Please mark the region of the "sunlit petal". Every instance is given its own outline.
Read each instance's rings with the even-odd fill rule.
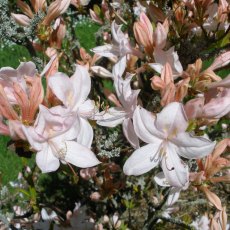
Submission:
[[[44,174],[45,173],[55,171],[59,168],[60,164],[59,160],[53,154],[51,148],[47,145],[46,144],[43,148],[43,150],[37,153],[36,156],[36,162],[38,166]]]
[[[149,144],[142,147],[133,152],[133,153],[127,160],[124,165],[123,170],[126,175],[133,175],[137,176],[145,173],[149,171],[158,165],[160,161],[160,153],[159,149],[161,145],[161,141],[159,141],[153,144]]]
[[[132,121],[129,117],[128,119],[125,119],[122,124],[123,132],[125,136],[129,142],[135,149],[139,148],[139,140],[136,134],[135,133]]]
[[[179,157],[176,152],[177,151],[177,147],[174,144],[168,143],[165,146],[165,154],[163,158],[162,156],[161,166],[165,175],[166,179],[170,185],[174,187],[178,187],[182,188],[183,187],[187,184],[189,175],[188,168],[184,163]]]
[[[164,138],[163,133],[161,133],[156,129],[154,125],[155,117],[152,113],[139,106],[138,106],[135,111],[133,116],[133,120],[134,128],[135,132],[140,139],[147,143],[154,143],[155,141],[159,141],[159,138]]]
[[[66,148],[67,150],[65,158],[66,162],[68,162],[78,167],[85,168],[91,167],[96,165],[100,163],[100,162],[96,157],[94,153],[89,149],[88,148],[81,145],[74,141],[66,141]]]
[[[176,146],[177,144],[178,149],[177,153],[186,158],[191,159],[196,159],[201,158],[209,154],[213,151],[216,144],[216,142],[213,142],[203,137],[195,137],[188,133],[184,132],[180,133],[179,133],[173,138],[171,140]]]

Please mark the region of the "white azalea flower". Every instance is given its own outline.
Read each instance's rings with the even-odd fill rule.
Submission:
[[[148,144],[135,151],[128,159],[125,164],[123,169],[125,174],[130,175],[140,175],[149,171],[160,163],[167,181],[170,186],[177,187],[183,187],[187,184],[189,175],[188,168],[180,158],[179,155],[190,159],[201,158],[211,153],[216,143],[202,137],[194,137],[185,131],[188,125],[187,119],[183,107],[181,103],[174,102],[167,105],[156,117],[151,113],[140,107],[137,107],[133,115],[134,129],[139,138]]]
[[[113,70],[113,74],[114,84],[119,101],[122,106],[118,107],[112,107],[105,111],[99,113],[97,124],[108,127],[114,127],[119,124],[122,124],[123,132],[125,136],[131,145],[135,148],[139,148],[139,141],[137,136],[134,131],[132,119],[134,111],[137,105],[137,98],[140,90],[132,90],[130,85],[133,75],[129,74],[123,80],[122,76],[125,70],[126,64],[126,59],[124,56],[119,62],[115,64]]]
[[[137,56],[141,54],[136,50],[132,48],[129,42],[128,36],[123,33],[121,29],[122,26],[115,23],[115,21],[113,21],[111,26],[111,30],[113,41],[112,39],[112,44],[108,44],[101,46],[96,47],[92,49],[92,53],[93,52],[99,55],[110,58],[119,57],[123,57],[127,54],[132,54],[137,55]]]
[[[29,127],[23,126],[23,130],[28,141],[33,149],[37,151],[36,158],[36,163],[43,173],[48,172],[56,171],[60,165],[60,161],[65,164],[70,163],[78,167],[85,168],[91,167],[96,165],[100,163],[97,159],[92,151],[86,147],[76,142],[77,135],[80,124],[76,122],[75,114],[71,114],[67,113],[63,107],[59,106],[48,109],[40,104],[40,111],[33,127]]]
[[[80,123],[80,127],[77,139],[79,143],[87,147],[91,147],[92,142],[93,138],[93,130],[87,119],[92,118],[95,113],[95,105],[94,101],[87,99],[90,92],[91,86],[91,80],[88,72],[86,68],[77,64],[76,70],[72,77],[69,77],[63,73],[56,73],[50,77],[48,83],[53,92],[60,101],[65,105],[69,112],[76,112]]]
[[[173,77],[175,78],[181,75],[183,71],[183,68],[179,60],[179,59],[178,55],[176,51],[174,51],[174,47],[172,47],[166,51],[163,50],[159,48],[156,48],[154,51],[154,58],[156,63],[151,63],[149,64],[156,72],[161,73],[165,64],[168,63],[169,63],[172,69]]]

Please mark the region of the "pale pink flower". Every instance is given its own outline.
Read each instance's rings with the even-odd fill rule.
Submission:
[[[23,130],[28,141],[33,149],[37,151],[36,158],[36,162],[39,168],[44,172],[49,172],[56,171],[60,165],[60,161],[65,164],[70,163],[78,167],[85,168],[91,167],[96,165],[100,163],[97,159],[93,152],[89,149],[78,143],[74,140],[78,137],[77,136],[79,128],[79,123],[76,122],[75,114],[67,113],[65,108],[59,106],[48,109],[40,104],[40,111],[33,127],[23,126]]]
[[[207,92],[203,97],[199,97],[191,100],[186,103],[185,108],[186,113],[189,119],[201,118],[214,119],[218,119],[230,113],[230,88],[221,88],[219,89],[212,89]],[[225,84],[220,82],[220,85]]]
[[[183,187],[187,184],[189,175],[188,168],[180,158],[179,155],[189,159],[195,159],[203,157],[212,152],[216,143],[202,137],[195,137],[184,131],[187,129],[188,123],[182,104],[174,102],[167,105],[156,117],[152,114],[141,107],[137,107],[134,113],[133,119],[134,125],[134,129],[139,138],[148,144],[136,150],[128,159],[125,164],[123,169],[125,174],[130,175],[140,175],[149,171],[160,163],[168,184],[174,187]]]
[[[204,216],[199,217],[194,221],[193,221],[191,225],[197,230],[210,230],[209,225],[210,222],[207,216],[206,215],[202,215]]]
[[[111,26],[112,38],[113,36],[112,44],[108,44],[101,46],[96,47],[92,49],[93,52],[97,54],[102,56],[111,58],[118,57],[123,57],[127,54],[140,55],[140,53],[138,51],[131,47],[129,40],[126,34],[123,33],[121,29],[122,26],[115,23],[115,21],[113,21]]]
[[[179,60],[179,59],[178,55],[176,51],[174,51],[174,47],[171,47],[169,50],[165,51],[161,49],[157,48],[154,50],[154,54],[155,63],[149,63],[150,67],[152,67],[156,72],[161,73],[163,69],[163,67],[167,62],[171,66],[172,70],[173,77],[175,78],[181,75],[182,75],[183,69],[183,68]]]
[[[123,132],[125,136],[130,143],[134,148],[139,148],[139,141],[134,131],[132,120],[133,113],[137,105],[137,98],[140,90],[132,90],[130,84],[133,76],[129,73],[123,80],[122,76],[125,70],[126,64],[126,59],[124,56],[119,62],[114,65],[113,70],[113,77],[115,89],[119,100],[120,106],[116,107],[112,107],[102,112],[97,115],[97,124],[104,126],[110,127],[114,127],[119,124],[122,124]]]
[[[87,119],[93,118],[96,111],[96,109],[94,101],[87,99],[91,89],[91,80],[88,72],[86,68],[80,65],[76,65],[76,70],[74,74],[70,78],[63,73],[58,72],[49,78],[48,84],[51,89],[57,98],[62,102],[69,112],[75,112],[77,117],[80,123],[80,128],[78,134],[78,142],[85,146],[90,147],[92,143],[93,137],[93,130]]]

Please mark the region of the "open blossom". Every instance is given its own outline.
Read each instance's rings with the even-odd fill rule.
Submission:
[[[97,54],[102,56],[111,58],[118,57],[122,57],[128,54],[140,55],[140,53],[138,53],[138,51],[131,47],[129,40],[126,34],[123,33],[121,29],[122,26],[115,23],[115,21],[113,21],[111,26],[112,38],[113,36],[112,44],[108,44],[101,46],[96,47],[92,49],[93,52]]]
[[[158,48],[154,50],[154,54],[155,63],[149,63],[150,67],[152,67],[156,72],[161,73],[163,69],[163,66],[168,62],[170,65],[172,69],[173,77],[175,78],[181,75],[182,75],[183,69],[183,68],[179,60],[179,59],[178,55],[176,51],[174,51],[174,47],[172,47],[166,51],[163,50]]]
[[[36,162],[38,166],[43,172],[47,172],[56,171],[60,165],[60,161],[65,164],[70,163],[74,165],[79,167],[86,168],[94,166],[100,163],[92,151],[86,147],[76,142],[79,125],[76,121],[75,114],[66,113],[66,109],[60,106],[55,107],[48,109],[40,104],[40,111],[35,122],[34,126],[24,126],[23,130],[28,141],[33,149],[37,151],[36,158]]]
[[[78,135],[78,142],[88,147],[90,147],[92,143],[93,137],[93,130],[87,119],[92,118],[95,113],[95,105],[94,101],[87,99],[91,88],[91,80],[88,72],[86,68],[77,64],[75,73],[70,78],[63,73],[59,72],[50,77],[48,82],[49,86],[52,90],[55,95],[64,105],[67,109],[68,112],[75,112],[78,117],[80,123],[80,127]]]
[[[110,127],[114,127],[119,124],[122,124],[123,132],[125,136],[130,143],[134,148],[139,148],[139,141],[137,136],[134,131],[132,119],[134,111],[137,105],[137,98],[140,90],[132,90],[130,84],[133,76],[129,73],[123,80],[122,76],[125,70],[126,64],[126,58],[124,57],[114,65],[113,72],[113,76],[114,84],[119,101],[117,107],[112,107],[98,114],[98,119],[97,124],[104,126]]]
[[[134,129],[139,138],[148,144],[136,150],[128,159],[125,164],[123,169],[125,174],[130,175],[140,175],[149,171],[160,163],[168,184],[175,187],[183,187],[187,184],[189,175],[188,168],[180,158],[179,155],[189,159],[194,159],[201,158],[211,153],[216,143],[202,137],[194,137],[185,131],[188,125],[187,119],[182,104],[175,102],[168,104],[155,118],[151,113],[140,107],[137,107],[134,113],[133,119],[134,125]]]

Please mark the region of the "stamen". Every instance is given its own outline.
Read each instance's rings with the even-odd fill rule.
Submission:
[[[65,142],[64,141],[65,146],[62,148],[58,149],[58,148],[52,141],[50,142],[49,143],[51,147],[52,149],[53,147],[53,153],[58,159],[63,160],[64,160],[67,152],[67,146]]]
[[[163,146],[162,146],[164,142],[162,142],[157,150],[157,152],[152,156],[150,156],[150,160],[151,162],[154,161],[154,162],[161,161],[161,159],[164,154],[164,150]]]
[[[169,170],[167,171],[172,171],[176,168],[173,167],[170,169],[167,164],[167,156],[164,157],[166,168]]]
[[[70,168],[76,178],[78,177],[75,171],[71,165],[71,164],[67,162],[64,160],[66,163]]]

